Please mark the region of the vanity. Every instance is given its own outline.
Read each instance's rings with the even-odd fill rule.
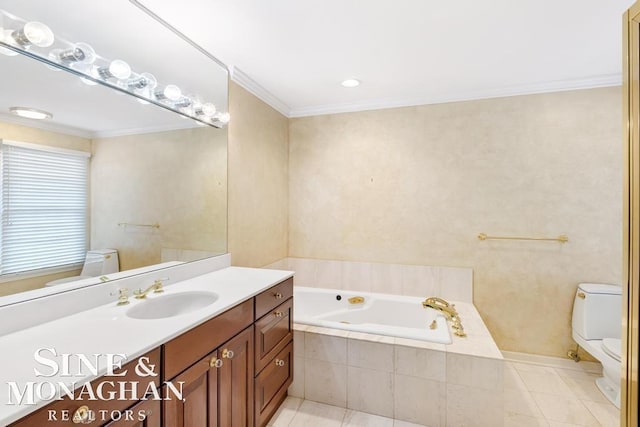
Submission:
[[[19,427],[68,425],[117,426],[265,426],[286,396],[293,377],[293,273],[282,271],[229,267],[164,287],[164,293],[149,293],[146,300],[129,297],[130,304],[118,305],[118,297],[104,305],[0,337],[0,348],[16,348],[16,352],[2,352],[0,363],[16,367],[2,374],[3,388],[0,392],[4,404],[0,410],[0,424]],[[70,383],[69,377],[60,372],[49,376],[49,365],[62,360],[43,348],[55,349],[57,355],[71,354],[98,355],[97,361],[104,362],[110,354],[126,354],[126,360],[110,374],[109,363],[96,363],[101,371],[93,376],[87,364],[69,362],[75,391],[72,398],[63,394],[60,400],[35,402],[31,405],[6,405],[8,400],[17,400],[16,392],[8,395],[7,383],[18,380],[22,392],[30,380],[51,383]],[[143,310],[164,298],[183,298],[192,293],[200,299],[207,294],[217,296],[214,301],[203,307],[181,309],[164,317],[161,309]],[[115,282],[103,286],[111,288],[109,295],[117,289]],[[48,362],[33,357],[38,350]],[[33,374],[37,368],[41,376]]]

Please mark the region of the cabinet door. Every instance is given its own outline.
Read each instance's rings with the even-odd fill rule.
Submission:
[[[217,352],[213,352],[176,377],[171,381],[177,389],[182,381],[182,400],[165,385],[164,390],[164,420],[163,425],[167,427],[217,427],[217,391],[218,371],[220,364],[217,357]]]
[[[253,325],[242,332],[219,348],[218,353],[223,363],[219,371],[218,384],[218,418],[220,427],[242,427],[253,426],[253,374],[254,370],[253,335]]]
[[[162,427],[160,408],[160,401],[156,400],[148,400],[146,401],[142,401],[127,410],[122,412],[118,420],[106,424],[106,427]]]

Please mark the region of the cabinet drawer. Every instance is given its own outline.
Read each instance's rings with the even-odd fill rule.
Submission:
[[[255,333],[255,363],[256,373],[260,372],[287,344],[293,337],[293,297],[289,299],[269,312],[256,322]]]
[[[101,377],[91,382],[91,388],[98,398],[100,392],[102,396],[113,397],[108,400],[88,400],[86,392],[82,396],[83,400],[72,400],[66,397],[62,400],[56,401],[14,423],[11,427],[42,427],[69,426],[75,412],[84,405],[91,411],[89,415],[94,421],[83,425],[102,426],[112,421],[111,415],[113,410],[114,418],[121,414],[124,418],[126,409],[139,401],[143,396],[150,384],[154,383],[159,391],[159,383],[160,349],[158,348],[124,365],[120,370],[116,370],[115,374],[126,370],[125,376]],[[155,365],[155,376],[139,376],[135,369],[142,357],[148,357],[147,366]],[[127,391],[125,395],[120,397],[120,383],[126,383],[126,390],[132,390],[132,384],[136,383],[136,393]],[[75,395],[79,397],[82,387],[75,391]],[[99,392],[100,384],[104,384]],[[125,396],[123,400],[118,399]]]
[[[290,278],[276,285],[256,296],[255,301],[255,318],[258,319],[279,305],[287,299],[293,296],[293,278]]]
[[[169,380],[205,356],[226,341],[253,323],[253,300],[251,299],[194,328],[163,345],[164,366],[164,379]]]
[[[256,378],[255,383],[255,417],[257,426],[264,426],[275,412],[286,395],[287,390],[293,379],[293,344],[291,341],[264,369]]]

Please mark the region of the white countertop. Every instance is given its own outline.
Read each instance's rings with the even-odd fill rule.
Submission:
[[[117,307],[115,298],[111,303],[0,337],[0,425],[6,425],[46,405],[49,401],[39,401],[32,405],[9,404],[10,394],[8,382],[16,382],[21,389],[30,382],[49,382],[81,385],[103,375],[106,371],[106,354],[125,354],[127,358],[123,364],[140,356],[199,324],[256,295],[274,285],[292,276],[293,272],[276,270],[230,267],[167,286],[163,295],[149,294],[148,299],[158,298],[173,293],[188,291],[204,291],[215,292],[220,297],[212,305],[186,314],[162,319],[139,320],[130,318],[125,315],[126,310],[144,301],[130,298],[131,304]],[[84,369],[71,378],[58,375],[44,378],[35,374],[34,367],[48,373],[51,369],[34,360],[34,353],[41,348],[54,348],[57,354],[99,354],[101,360],[97,377]],[[47,358],[54,358],[46,351]]]

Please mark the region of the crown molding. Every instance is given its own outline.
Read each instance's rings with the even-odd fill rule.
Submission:
[[[372,110],[424,105],[476,100],[494,98],[536,94],[603,87],[618,86],[622,84],[622,74],[609,74],[581,79],[573,79],[512,86],[507,86],[467,93],[461,93],[443,97],[422,97],[398,99],[393,99],[355,103],[330,104],[290,109],[288,117],[292,118]]]
[[[290,117],[290,112],[291,110],[289,106],[266,89],[238,68],[235,66],[231,66],[231,79],[236,83],[263,101],[286,117]]]
[[[153,126],[109,131],[98,131],[90,133],[92,138],[105,138],[135,135],[153,133],[172,131],[177,130],[194,129],[198,129],[204,126],[195,125],[186,119],[184,125],[175,125]]]
[[[83,138],[90,139],[93,135],[93,133],[89,131],[73,127],[50,122],[43,120],[37,120],[20,117],[10,114],[0,113],[0,121],[10,123],[16,125],[39,129],[41,130],[75,136]]]

